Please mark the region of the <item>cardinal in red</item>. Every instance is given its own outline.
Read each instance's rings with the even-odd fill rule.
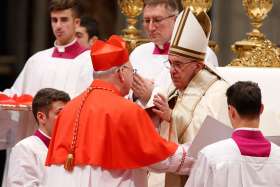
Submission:
[[[91,51],[91,57],[94,70],[94,80],[87,90],[67,104],[57,120],[50,145],[46,162],[47,168],[46,186],[65,186],[69,187],[84,186],[95,186],[109,187],[120,186],[143,187],[147,186],[147,180],[148,170],[160,172],[175,172],[181,174],[188,174],[193,163],[193,159],[187,156],[187,145],[179,145],[165,140],[159,136],[151,120],[147,114],[142,108],[123,97],[128,93],[131,87],[133,79],[133,70],[128,58],[128,52],[125,43],[121,37],[114,35],[107,41],[97,40],[93,45]]]

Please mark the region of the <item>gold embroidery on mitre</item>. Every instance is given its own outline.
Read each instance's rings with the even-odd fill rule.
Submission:
[[[171,45],[172,46],[178,46],[179,41],[181,37],[182,33],[186,23],[186,19],[188,18],[189,12],[190,10],[188,9],[186,10],[184,10],[180,21],[178,27],[178,28],[175,35],[174,40]]]
[[[187,58],[191,58],[199,61],[204,61],[206,55],[205,53],[201,53],[197,51],[192,50],[185,48],[184,48],[177,46],[173,46],[171,52],[172,54],[176,54]],[[201,54],[198,54],[199,53]]]

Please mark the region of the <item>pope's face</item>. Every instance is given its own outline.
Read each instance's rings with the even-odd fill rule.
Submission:
[[[80,19],[79,18],[75,18],[73,11],[71,9],[68,9],[64,10],[60,10],[52,11],[51,14],[51,23],[53,32],[56,38],[56,44],[59,45],[65,45],[69,43],[74,40],[75,36],[75,31],[76,27],[78,27],[80,23]]]
[[[197,61],[190,58],[187,58],[175,55],[169,55],[169,60],[171,68],[170,67],[170,72],[172,80],[176,88],[180,90],[184,90],[192,79],[197,73],[201,68],[202,70],[203,65]]]
[[[176,18],[175,14],[163,5],[157,5],[155,6],[145,6],[144,10],[143,11],[143,26],[147,34],[151,41],[158,45],[162,45],[170,41],[172,34],[172,33]]]

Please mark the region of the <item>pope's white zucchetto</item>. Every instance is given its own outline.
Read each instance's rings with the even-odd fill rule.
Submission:
[[[211,31],[211,23],[210,19],[207,14],[203,12],[196,16],[192,13],[190,9],[185,9],[177,16],[172,35],[171,41],[171,45],[169,50],[169,54],[177,55],[185,57],[194,59],[200,61],[204,61],[208,44],[209,38]]]

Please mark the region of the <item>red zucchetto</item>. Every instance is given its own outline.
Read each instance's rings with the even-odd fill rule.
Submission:
[[[128,61],[129,57],[128,52],[125,41],[119,36],[115,35],[112,35],[106,42],[99,40],[95,41],[91,49],[91,56],[93,67],[95,71],[105,71],[113,67],[118,66],[124,64]]]

